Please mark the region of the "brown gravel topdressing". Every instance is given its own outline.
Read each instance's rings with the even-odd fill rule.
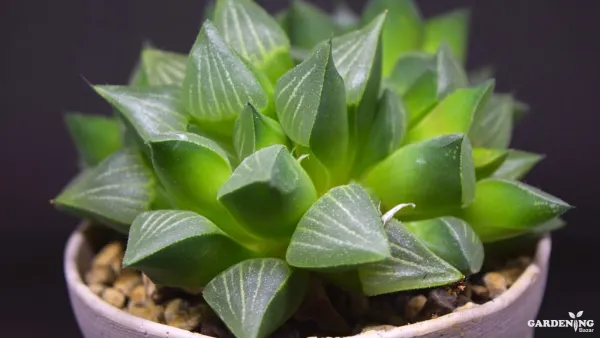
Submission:
[[[499,296],[514,283],[531,261],[528,256],[521,256],[500,264],[487,262],[482,272],[457,283],[448,286],[390,294],[372,297],[349,293],[315,278],[311,280],[312,285],[305,301],[294,316],[271,336],[275,337],[295,338],[311,336],[345,336],[373,330],[384,330],[441,316],[450,313],[475,307]],[[200,290],[185,290],[157,286],[139,272],[121,268],[124,246],[123,242],[113,241],[102,248],[95,257],[91,269],[85,274],[84,278],[91,291],[109,304],[133,315],[167,325],[216,337],[232,337],[230,332],[203,300]]]

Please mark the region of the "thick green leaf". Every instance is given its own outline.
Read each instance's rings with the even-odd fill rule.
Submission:
[[[500,167],[494,172],[492,176],[498,178],[517,180],[524,178],[527,173],[535,167],[539,162],[546,157],[543,155],[517,150],[510,150],[510,151],[507,157]]]
[[[122,147],[121,133],[119,123],[115,118],[93,115],[87,115],[76,113],[70,113],[66,115],[65,120],[69,133],[77,149],[81,161],[84,166],[95,166],[107,157]]]
[[[424,219],[446,215],[449,211],[456,210],[468,204],[472,201],[475,190],[475,174],[472,156],[472,151],[468,138],[461,134],[451,134],[402,147],[367,173],[363,181],[381,200],[383,207],[388,210],[399,204],[408,203],[414,203],[417,207],[410,209],[404,209],[397,214],[400,219]]]
[[[381,215],[368,194],[362,187],[356,184],[335,187],[322,197],[307,211],[298,224],[287,251],[286,258],[290,265],[301,268],[320,269],[330,269],[355,267],[383,260],[388,256],[390,251],[383,228],[383,223]]]
[[[413,0],[371,0],[365,10],[363,18],[369,21],[384,11],[388,10],[388,18],[386,21],[383,32],[383,75],[386,76],[391,73],[399,57],[405,53],[419,49],[422,43],[423,35],[423,24],[420,12]]]
[[[266,73],[268,77],[273,83],[283,74],[291,68],[293,64],[290,54],[290,42],[287,36],[276,20],[252,0],[217,0],[214,16],[215,24],[221,33],[225,41],[242,57],[258,69]]]
[[[331,44],[323,44],[309,58],[286,74],[277,81],[275,102],[280,123],[283,129],[292,141],[311,150],[321,163],[335,171],[344,170],[348,149],[349,138],[348,119],[345,98],[344,81],[337,71],[331,53]]]
[[[293,46],[301,49],[310,50],[318,44],[333,37],[336,29],[336,25],[329,16],[329,15],[317,7],[302,0],[294,0],[289,9],[288,15],[289,35]]]
[[[138,214],[148,211],[155,196],[155,180],[150,169],[146,165],[142,156],[135,149],[123,149],[111,155],[95,167],[87,170],[78,175],[54,200],[54,205],[58,208],[75,214],[80,217],[94,219],[111,226],[118,231],[126,233],[131,223]]]
[[[268,258],[247,260],[242,262],[225,271],[210,282],[203,292],[204,299],[223,321],[236,337],[253,338],[260,338],[267,337],[293,315],[300,305],[306,292],[308,283],[308,275],[303,271],[291,268],[283,260]]]
[[[410,71],[415,72],[412,86],[408,88],[403,96],[406,101],[408,110],[410,114],[410,119],[411,125],[415,125],[441,100],[445,99],[448,95],[453,93],[457,90],[468,86],[468,79],[465,71],[460,65],[451,51],[447,44],[442,44],[435,55],[433,68],[426,64],[427,59],[415,64],[416,68]],[[403,65],[403,68],[412,66],[410,63]]]
[[[260,111],[268,107],[268,98],[261,84],[250,67],[238,58],[219,35],[216,28],[210,21],[206,21],[201,30],[191,51],[184,80],[182,100],[185,107],[196,119],[200,124],[207,125],[213,130],[226,135],[232,135],[234,120],[249,101]]]
[[[389,156],[400,147],[402,140],[406,133],[407,125],[407,118],[404,104],[399,96],[390,90],[385,90],[378,104],[377,110],[375,118],[368,141],[361,156],[359,155],[357,173],[360,174],[365,169]]]
[[[528,232],[540,224],[562,215],[571,208],[566,202],[532,187],[520,182],[501,179],[486,179],[477,183],[475,199],[471,205],[459,212],[458,216],[468,222],[479,236],[483,242],[491,242],[516,236]]]
[[[248,104],[240,114],[236,122],[234,132],[234,144],[239,160],[242,160],[254,152],[266,147],[277,144],[287,145],[287,138],[277,121],[273,120],[257,111],[251,104]]]
[[[409,223],[405,224],[409,230],[430,250],[442,259],[449,263],[466,276],[479,272],[482,266],[484,258],[484,248],[482,243],[469,224],[460,219],[453,217],[444,217],[434,219]]]
[[[149,142],[154,169],[161,182],[177,207],[184,210],[193,211],[206,217],[234,238],[239,240],[246,244],[251,243],[253,238],[242,226],[238,224],[217,199],[219,188],[227,181],[231,174],[231,168],[227,159],[227,155],[215,142],[201,136],[189,133],[172,133],[157,136]]]
[[[475,114],[472,126],[469,132],[469,136],[472,142],[475,147],[504,149],[508,147],[511,140],[513,125],[513,119],[514,101],[511,95],[503,94],[493,94],[489,99],[484,108],[480,110]]]
[[[444,99],[414,127],[408,133],[406,142],[411,143],[420,141],[447,134],[458,133],[462,133],[467,134],[471,127],[474,116],[484,107],[494,87],[494,82],[489,82],[485,84],[477,87],[457,90]]]
[[[317,193],[308,175],[296,160],[283,145],[274,145],[258,151],[247,157],[233,173],[231,177],[219,190],[218,199],[240,223],[244,224],[252,232],[258,236],[283,240],[289,239],[301,217],[317,199]]]
[[[416,52],[411,52],[405,54],[398,59],[389,77],[385,80],[387,85],[395,90],[399,95],[404,96],[407,92],[419,79],[425,72],[429,71],[434,72],[436,68],[435,58],[427,54]]]
[[[477,181],[490,176],[501,166],[507,158],[509,154],[509,150],[499,149],[473,148],[473,156],[476,174]]]
[[[232,265],[250,257],[249,252],[234,241],[207,219],[193,212],[174,210],[162,210],[143,213],[136,217],[130,229],[127,246],[123,261],[123,266],[143,271],[153,282],[167,286],[193,288],[203,287],[214,277]]]
[[[185,113],[183,108],[179,99],[180,93],[178,87],[172,86],[133,87],[129,86],[94,86],[94,89],[120,112],[122,119],[130,132],[134,133],[134,138],[138,141],[138,145],[145,151],[147,150],[146,144],[149,140],[158,135],[169,132],[185,131],[190,117]]]
[[[376,17],[366,27],[343,35],[332,40],[333,50],[332,52],[336,67],[344,81],[346,92],[346,101],[349,108],[349,117],[351,141],[353,146],[349,147],[351,151],[365,143],[369,135],[375,112],[373,108],[377,103],[382,74],[381,69],[381,33],[387,15],[383,13]],[[357,156],[354,152],[350,156]]]
[[[333,179],[330,173],[326,167],[319,161],[315,155],[310,152],[310,150],[303,147],[296,147],[297,158],[301,165],[311,178],[311,179],[314,184],[319,196],[325,194],[333,185]]]
[[[464,276],[448,263],[437,256],[430,250],[413,234],[401,223],[392,219],[386,226],[386,230],[392,256],[381,262],[368,265],[359,269],[359,274],[365,295],[371,296],[408,290],[426,288],[448,284],[460,280]]]
[[[468,40],[470,17],[470,11],[466,9],[459,9],[428,19],[425,23],[423,49],[425,52],[435,53],[443,43],[448,43],[454,53],[463,65],[466,61],[468,45]]]

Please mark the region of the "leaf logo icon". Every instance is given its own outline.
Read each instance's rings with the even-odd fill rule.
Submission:
[[[576,316],[577,317],[581,317],[583,313],[583,311],[579,311]]]
[[[569,311],[569,316],[573,319],[577,318],[576,317],[574,313],[570,312]]]

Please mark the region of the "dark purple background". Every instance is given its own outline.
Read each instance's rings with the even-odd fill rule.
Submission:
[[[63,111],[74,110],[95,113],[109,113],[109,107],[89,89],[82,78],[97,84],[119,84],[126,80],[144,39],[149,39],[158,47],[187,53],[201,24],[203,0],[71,0],[49,1],[4,0],[0,3],[2,43],[0,69],[1,96],[0,135],[0,241],[0,323],[0,337],[80,337],[69,306],[62,274],[62,249],[77,220],[56,212],[48,203],[76,171],[76,156],[62,122]],[[566,216],[570,226],[556,234],[549,283],[540,319],[567,319],[567,312],[584,311],[585,318],[599,320],[596,274],[600,232],[597,217],[599,189],[598,167],[599,159],[600,72],[598,11],[600,2],[591,0],[423,0],[419,2],[426,17],[464,5],[472,7],[473,16],[469,65],[473,67],[493,63],[498,70],[497,89],[514,92],[533,107],[533,113],[517,127],[514,142],[515,147],[547,154],[548,158],[528,177],[528,182],[562,198],[577,207]],[[565,337],[573,332],[566,329],[544,329],[537,332],[538,337]],[[282,8],[286,1],[260,1],[270,10]],[[360,9],[365,1],[349,1],[355,9]],[[333,1],[312,1],[328,7]]]

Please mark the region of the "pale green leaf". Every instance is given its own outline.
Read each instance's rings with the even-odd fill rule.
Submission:
[[[231,168],[227,159],[227,155],[215,142],[201,136],[189,133],[171,133],[157,136],[149,142],[153,167],[158,177],[178,209],[193,211],[206,217],[234,238],[239,240],[246,244],[252,243],[253,237],[240,225],[233,218],[217,200],[217,194],[221,186],[227,181],[231,174]]]
[[[284,146],[280,145],[274,145],[258,151],[247,157],[233,173],[231,177],[221,188],[218,193],[218,199],[240,223],[244,224],[247,229],[258,236],[286,240],[292,235],[300,218],[317,199],[317,193],[308,175]]]
[[[469,132],[469,136],[474,146],[478,147],[504,149],[508,147],[511,141],[513,126],[513,119],[514,101],[511,95],[503,94],[493,94],[489,99],[485,107],[475,114],[472,126]]]
[[[428,71],[434,72],[436,68],[435,58],[427,54],[416,52],[411,52],[405,54],[398,59],[389,77],[385,80],[387,85],[395,90],[399,95],[404,96],[411,87]]]
[[[413,234],[401,223],[393,219],[385,226],[392,256],[381,262],[367,265],[358,270],[364,293],[369,296],[391,293],[401,291],[426,288],[449,284],[463,278],[462,274],[448,263],[437,256],[430,250]]]
[[[492,242],[520,235],[530,231],[542,223],[560,216],[571,208],[566,202],[521,182],[501,179],[485,179],[476,184],[476,195],[473,203],[456,215],[468,222],[479,236],[483,242]]]
[[[493,91],[494,86],[494,82],[489,82],[480,86],[466,89],[459,89],[449,95],[444,99],[414,127],[409,130],[406,141],[409,143],[420,141],[447,134],[460,133],[467,134],[471,128],[474,116],[485,107],[486,102]]]
[[[65,120],[69,133],[77,149],[81,161],[84,166],[95,166],[107,157],[122,147],[121,133],[119,123],[117,119],[95,115],[87,115],[76,113],[70,113],[66,115]]]
[[[287,138],[280,125],[274,120],[260,113],[249,103],[239,115],[234,128],[234,146],[237,154],[240,161],[256,151],[269,146],[277,144],[287,145]]]
[[[476,174],[477,181],[490,176],[501,166],[507,158],[509,154],[509,150],[499,149],[473,148],[473,156]]]
[[[249,252],[234,241],[224,233],[215,225],[204,217],[189,211],[169,210],[162,210],[143,213],[136,217],[130,229],[126,251],[123,260],[123,266],[143,271],[152,281],[164,286],[194,288],[203,287],[214,277],[232,265],[250,257]]]
[[[545,158],[545,155],[543,155],[517,150],[510,150],[510,151],[507,157],[500,167],[493,173],[492,177],[500,178],[518,180],[524,178],[526,174],[532,170],[539,162]]]
[[[95,90],[118,110],[123,120],[129,131],[133,133],[135,138],[144,151],[147,149],[145,145],[151,138],[164,133],[185,131],[190,117],[184,110],[179,99],[179,87],[171,86],[134,87],[128,86],[94,86]]]
[[[436,57],[437,67],[438,99],[444,98],[458,89],[465,88],[469,85],[467,75],[465,70],[458,62],[452,51],[450,46],[443,42],[437,51]],[[481,85],[487,85],[485,83]]]
[[[358,164],[356,172],[360,174],[363,170],[384,159],[400,147],[402,140],[406,133],[407,125],[407,116],[403,101],[398,95],[389,90],[385,90],[378,104],[377,110],[368,141],[361,155],[358,159]]]
[[[357,184],[335,187],[318,200],[306,213],[300,221],[293,235],[286,255],[286,259],[290,265],[301,268],[318,269],[330,269],[356,267],[369,263],[378,262],[389,256],[389,248],[383,228],[383,222],[379,211],[366,191]]]
[[[443,43],[448,43],[453,52],[461,62],[461,64],[465,64],[468,54],[468,39],[470,19],[470,11],[467,9],[459,9],[428,19],[425,23],[423,49],[425,52],[435,53]]]
[[[142,50],[141,57],[141,68],[145,75],[145,79],[148,85],[152,86],[167,85],[181,85],[185,76],[185,73],[188,59],[187,55],[158,49],[147,46]]]
[[[386,76],[390,74],[399,57],[406,53],[419,49],[422,43],[423,35],[423,22],[418,8],[413,0],[371,0],[365,10],[363,20],[369,21],[386,10],[388,11],[388,18],[386,21],[383,32],[383,75]]]
[[[217,0],[214,16],[215,25],[221,33],[225,42],[241,56],[255,67],[267,74],[268,78],[274,83],[279,77],[293,66],[290,54],[290,42],[287,36],[276,20],[252,0]]]
[[[52,201],[56,207],[81,217],[96,220],[111,226],[118,231],[126,233],[131,223],[138,214],[149,210],[155,195],[154,189],[155,185],[155,180],[151,170],[147,167],[141,154],[133,149],[123,149],[111,155],[95,167],[81,173]]]
[[[209,305],[223,321],[236,337],[253,338],[262,338],[267,337],[293,315],[300,305],[307,290],[308,278],[306,272],[291,268],[283,260],[269,258],[247,260],[235,265],[218,276],[209,283],[203,293],[204,298]]]
[[[290,40],[294,47],[309,50],[318,44],[333,37],[336,29],[336,25],[329,16],[329,15],[317,7],[303,0],[294,0],[290,6],[287,16]]]
[[[302,146],[310,148],[311,152],[327,167],[339,170],[344,167],[348,151],[349,135],[348,117],[345,100],[344,82],[335,67],[331,53],[331,44],[322,44],[310,57],[280,78],[277,82],[275,102],[280,123],[283,129],[292,141]]]
[[[469,224],[460,219],[453,217],[444,217],[434,219],[409,223],[405,224],[409,230],[429,249],[439,257],[453,266],[466,276],[479,272],[482,266],[484,258],[484,248],[482,243]]]
[[[231,135],[235,119],[247,103],[251,102],[257,109],[262,110],[268,106],[268,96],[250,67],[240,60],[221,38],[216,28],[210,21],[206,21],[201,30],[191,51],[184,80],[182,100],[185,107],[196,119],[198,123],[209,125],[220,133]]]
[[[373,190],[374,194],[380,198],[384,209],[388,210],[399,204],[414,203],[416,207],[402,210],[396,215],[401,219],[424,219],[446,215],[449,211],[456,210],[470,203],[473,199],[475,191],[475,174],[472,156],[472,151],[468,138],[461,134],[453,134],[439,137],[402,147],[367,173],[363,179],[364,185]]]

